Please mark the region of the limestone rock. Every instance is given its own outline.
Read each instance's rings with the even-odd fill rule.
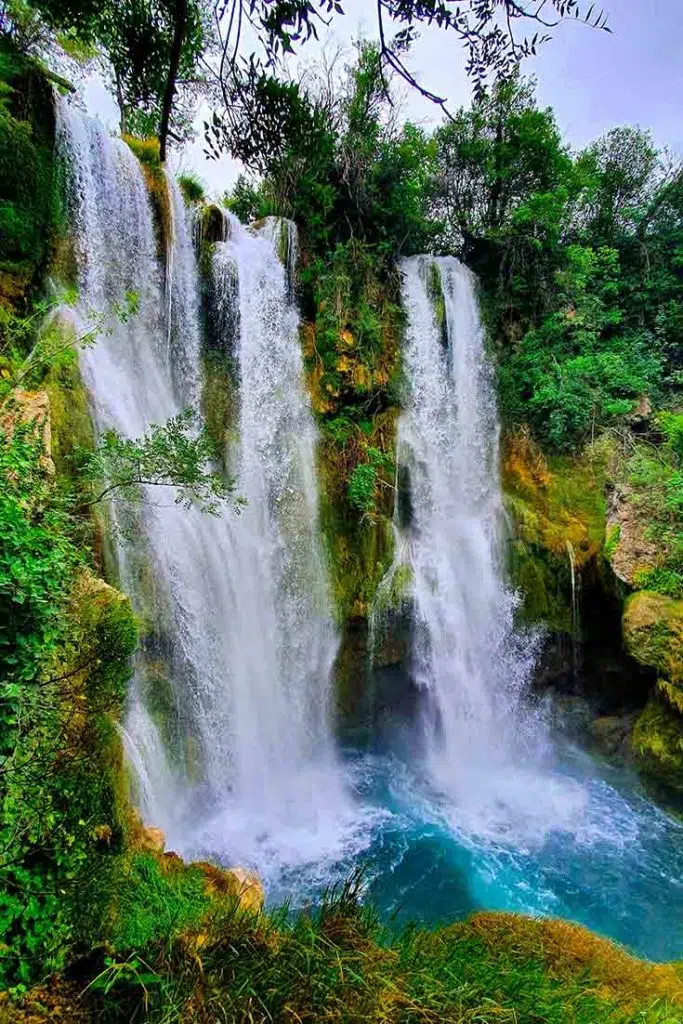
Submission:
[[[41,469],[50,476],[54,476],[55,468],[52,456],[51,426],[50,417],[50,404],[48,394],[44,391],[31,392],[15,389],[0,410],[0,428],[11,436],[16,424],[34,424],[35,433],[42,437],[43,447],[43,454],[41,458]]]
[[[208,862],[195,862],[191,866],[201,871],[205,877],[207,891],[211,894],[217,894],[231,896],[237,899],[239,904],[242,909],[257,913],[262,909],[265,897],[263,886],[257,875],[240,867],[222,869]]]
[[[639,591],[627,599],[623,616],[623,636],[628,651],[641,665],[653,667],[669,683],[675,686],[683,686],[683,600],[676,600],[650,591]]]
[[[146,852],[163,853],[165,847],[166,839],[164,831],[157,827],[150,826],[148,827],[143,827],[138,836],[137,843],[140,849]]]
[[[609,756],[620,753],[625,748],[632,729],[632,718],[627,716],[611,715],[604,715],[593,720],[589,727],[589,732],[597,747],[605,754]]]
[[[162,829],[152,826],[146,827],[138,810],[130,807],[128,823],[130,844],[135,848],[140,851],[164,855],[164,863],[170,862],[170,855],[164,854],[166,839],[165,835]]]
[[[614,490],[610,498],[607,515],[606,541],[604,553],[618,579],[630,586],[637,586],[637,573],[661,564],[663,556],[661,549],[657,544],[647,537],[647,522],[642,519],[638,507],[631,499],[631,490],[626,486],[620,486]]]

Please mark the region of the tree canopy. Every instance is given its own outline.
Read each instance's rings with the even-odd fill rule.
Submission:
[[[283,59],[345,13],[343,0],[100,0],[1,0],[0,30],[33,44],[40,39],[39,21],[72,42],[77,39],[102,51],[110,67],[121,112],[121,130],[143,135],[158,134],[163,162],[168,138],[183,142],[189,126],[186,99],[197,85],[213,83],[218,109],[206,131],[209,152],[231,147],[235,138],[235,121],[254,132],[251,144],[238,155],[252,160],[271,136],[296,121],[296,105],[282,76]],[[411,73],[405,56],[420,27],[433,25],[450,33],[465,47],[467,68],[479,96],[490,79],[507,77],[523,58],[532,55],[558,23],[567,18],[580,19],[597,28],[607,29],[606,16],[592,4],[586,11],[577,0],[544,0],[528,7],[513,0],[377,0],[376,11],[380,73],[396,75],[444,108],[447,100],[432,92]],[[261,122],[250,117],[256,103]],[[255,53],[251,48],[254,35],[258,39]]]

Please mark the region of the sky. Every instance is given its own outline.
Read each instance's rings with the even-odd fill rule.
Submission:
[[[683,155],[683,0],[604,0],[603,6],[608,14],[611,34],[569,22],[554,29],[554,38],[540,49],[537,57],[524,62],[523,71],[537,77],[539,104],[553,107],[563,135],[574,148],[581,148],[613,126],[628,123],[651,129],[656,142]],[[423,30],[410,55],[410,67],[429,90],[448,97],[451,109],[470,103],[471,91],[464,69],[465,52],[453,34],[434,28]],[[214,194],[220,194],[234,182],[240,167],[228,157],[218,162],[205,160],[201,138],[176,157],[177,167],[194,169]],[[359,34],[375,35],[374,0],[344,0],[345,16],[335,18],[330,44],[348,47]],[[440,111],[413,91],[407,95],[406,116],[425,125],[438,123]],[[112,101],[104,98],[102,88],[92,84],[87,103],[111,121]],[[313,43],[302,49],[302,59],[315,59],[320,50]]]

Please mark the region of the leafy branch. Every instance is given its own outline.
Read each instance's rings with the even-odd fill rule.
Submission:
[[[220,513],[222,503],[232,498],[235,511],[239,511],[244,501],[234,496],[234,479],[225,477],[212,467],[218,455],[215,443],[203,428],[196,430],[197,416],[192,410],[186,410],[161,425],[153,424],[146,434],[136,439],[124,438],[114,430],[105,431],[95,452],[80,450],[78,454],[82,479],[97,484],[105,483],[90,500],[81,503],[81,511],[114,496],[138,503],[144,500],[144,489],[150,487],[176,488],[175,503],[187,508],[195,506],[205,513],[216,515]]]

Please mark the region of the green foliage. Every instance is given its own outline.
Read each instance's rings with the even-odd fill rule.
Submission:
[[[551,450],[571,450],[602,427],[618,421],[633,411],[644,394],[656,396],[662,380],[662,359],[653,348],[652,337],[644,330],[636,331],[626,326],[627,315],[621,304],[619,292],[619,253],[605,246],[597,249],[574,245],[565,249],[563,269],[556,272],[556,311],[545,316],[538,327],[529,331],[517,346],[504,351],[499,380],[504,413],[514,422],[528,422],[537,438]]]
[[[198,869],[174,870],[163,870],[157,858],[151,854],[137,854],[123,864],[115,880],[116,891],[112,894],[115,906],[115,914],[108,938],[114,950],[126,952],[141,948],[158,939],[169,939],[190,927],[199,925],[210,909],[211,901],[207,893],[205,876]]]
[[[679,569],[665,566],[659,566],[640,570],[634,573],[634,583],[640,589],[654,591],[660,594],[674,598],[683,598],[683,571]]]
[[[673,597],[683,596],[683,470],[680,457],[680,415],[665,413],[658,416],[658,424],[665,438],[664,443],[657,446],[642,441],[634,445],[623,469],[629,488],[628,499],[636,511],[639,521],[646,523],[646,537],[656,543],[660,559],[659,564],[643,569],[637,576],[637,586]]]
[[[653,200],[657,190],[660,155],[653,143],[650,133],[634,127],[624,126],[612,130],[587,149],[583,159],[594,180],[586,206],[587,230],[600,244],[613,244],[637,229]]]
[[[190,205],[202,202],[205,198],[205,189],[200,177],[193,172],[179,174],[177,180],[183,196],[186,205]]]
[[[272,213],[270,205],[261,188],[255,184],[245,175],[240,173],[232,190],[226,194],[224,201],[226,208],[236,215],[240,221],[247,224],[263,218]]]
[[[121,708],[136,632],[128,603],[91,588],[78,612],[72,603],[83,569],[83,555],[75,542],[76,532],[66,501],[53,482],[45,458],[42,422],[21,422],[21,410],[5,402],[0,440],[0,609],[0,668],[2,696],[0,718],[0,796],[3,804],[0,832],[0,925],[6,950],[0,962],[0,980],[26,982],[43,968],[60,966],[74,934],[78,888],[96,847],[95,828],[104,821],[113,835],[115,768],[110,765],[108,752],[117,741],[105,716]]]
[[[357,464],[353,469],[350,474],[347,486],[348,499],[351,506],[365,515],[372,513],[376,506],[377,468],[370,462]]]
[[[212,464],[218,455],[214,441],[205,429],[196,430],[196,414],[191,410],[186,410],[162,425],[152,425],[148,433],[137,439],[122,438],[114,429],[104,432],[96,451],[80,451],[80,470],[82,478],[91,482],[105,481],[104,485],[87,504],[99,503],[107,496],[115,494],[127,501],[138,502],[143,499],[143,487],[175,487],[175,503],[187,508],[195,505],[206,513],[219,514],[222,505],[234,492],[234,482],[212,468]]]
[[[364,447],[364,461],[358,463],[350,473],[347,486],[347,492],[349,505],[364,515],[372,516],[377,510],[378,493],[380,485],[383,481],[380,473],[391,474],[394,469],[393,456],[369,445]]]
[[[683,292],[683,167],[666,153],[656,150],[649,133],[627,127],[615,129],[579,155],[572,155],[561,140],[551,111],[536,108],[533,82],[514,77],[496,87],[436,133],[439,180],[435,206],[447,223],[441,242],[445,249],[459,251],[481,276],[486,316],[497,344],[502,412],[509,424],[528,424],[546,450],[572,451],[607,426],[623,424],[640,404],[658,405],[679,389],[682,370],[680,339]]]
[[[31,0],[29,6],[43,23],[62,38],[68,38],[70,49],[96,47],[103,52],[110,64],[121,112],[121,131],[143,137],[159,134],[162,101],[167,82],[175,29],[176,5],[156,0]],[[208,46],[211,27],[210,15],[205,5],[198,0],[188,0],[186,26],[181,49],[177,93],[173,109],[172,126],[174,136],[182,141],[190,137],[195,94],[186,85],[190,82],[196,85],[202,78],[200,59]]]
[[[525,231],[552,235],[568,201],[568,187],[572,166],[567,147],[562,143],[552,110],[537,110],[534,95],[534,82],[516,76],[498,84],[475,102],[470,110],[461,109],[452,121],[438,130],[435,138],[440,169],[438,199],[447,212],[449,227],[465,238],[495,235],[514,223]]]
[[[9,272],[18,276],[18,290],[32,283],[36,271],[43,269],[62,224],[63,215],[56,164],[52,149],[53,114],[50,87],[46,80],[32,63],[19,55],[8,40],[0,37],[0,273]]]
[[[0,634],[0,670],[6,690],[4,703],[18,696],[20,684],[35,679],[41,660],[50,660],[63,637],[63,608],[80,556],[69,538],[67,509],[52,493],[52,485],[41,463],[43,456],[43,439],[39,424],[17,424],[9,433],[6,427],[0,433],[0,473],[4,484],[0,492],[1,568],[0,599],[2,603]]]
[[[363,41],[343,89],[321,97],[297,84],[278,86],[278,98],[286,92],[288,115],[284,120],[278,106],[269,112],[272,121],[263,118],[274,97],[263,97],[264,109],[257,115],[248,106],[243,113],[252,126],[248,131],[241,121],[234,129],[236,140],[251,140],[254,120],[271,139],[270,144],[259,136],[253,153],[238,151],[247,164],[253,166],[257,154],[264,179],[258,186],[241,176],[226,203],[241,219],[250,220],[270,213],[290,217],[298,223],[307,251],[323,260],[339,246],[359,241],[370,248],[379,270],[384,259],[401,253],[413,253],[426,249],[436,230],[428,214],[428,203],[436,173],[436,148],[423,131],[410,124],[399,127],[385,116],[391,101],[377,46]]]

